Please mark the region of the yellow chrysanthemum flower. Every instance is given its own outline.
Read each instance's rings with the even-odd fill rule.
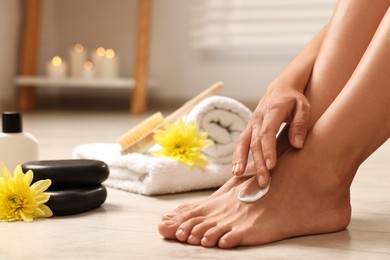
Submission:
[[[50,196],[47,194],[43,193],[51,184],[51,180],[41,180],[36,182],[30,186],[33,179],[33,172],[30,170],[24,174],[20,165],[16,167],[13,177],[6,167],[2,163],[0,171],[0,221],[11,221],[22,220],[28,222],[33,221],[34,217],[51,217],[53,214],[49,207],[44,204],[49,200]]]
[[[163,149],[153,152],[153,155],[157,156],[168,157],[180,162],[184,163],[192,167],[195,166],[203,168],[208,164],[208,160],[200,151],[212,143],[207,138],[207,133],[200,133],[194,121],[189,122],[188,124],[184,124],[183,120],[180,119],[176,124],[172,124],[166,123],[164,126],[166,130],[156,130],[154,137],[155,142],[160,145]]]

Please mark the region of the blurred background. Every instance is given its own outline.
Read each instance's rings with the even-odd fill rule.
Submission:
[[[33,85],[35,92],[35,109],[94,108],[128,110],[134,87],[130,84],[119,88],[110,86],[117,84],[116,79],[134,79],[136,69],[136,55],[141,47],[137,44],[137,24],[140,18],[139,4],[143,1],[150,1],[150,15],[147,19],[149,30],[146,47],[147,53],[146,65],[150,84],[146,83],[147,93],[147,109],[177,108],[181,104],[217,81],[223,81],[226,87],[222,95],[235,98],[253,108],[257,103],[267,86],[285,67],[331,16],[336,1],[284,0],[169,0],[160,1],[138,0],[0,0],[0,52],[2,57],[0,64],[0,106],[2,110],[17,109],[20,88],[26,85]],[[88,57],[99,47],[114,50],[118,62],[116,74],[108,83],[98,87],[97,81],[104,79],[95,78],[86,86],[83,81],[73,81],[72,86],[67,86],[66,78],[70,77],[69,73],[57,83],[52,77],[49,83],[44,80],[48,77],[47,64],[56,55],[61,56],[64,62],[68,62],[71,49],[77,43],[83,45]],[[38,2],[39,10],[37,40],[37,48],[26,53],[21,51],[26,40],[23,33],[26,26],[26,5],[30,2]],[[21,73],[22,62],[28,55],[36,55],[36,71],[32,73]],[[38,83],[34,80],[21,83],[16,80],[23,74],[41,79]]]

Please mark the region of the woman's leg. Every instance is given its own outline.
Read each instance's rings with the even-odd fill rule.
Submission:
[[[385,47],[389,45],[390,33],[389,13],[383,21],[382,25],[365,56],[346,88],[312,130],[303,149],[298,152],[291,151],[285,155],[274,172],[275,177],[269,194],[260,201],[253,204],[243,204],[235,199],[238,187],[220,196],[175,216],[170,219],[170,225],[162,223],[159,228],[162,235],[168,238],[174,238],[174,231],[179,240],[197,244],[201,243],[205,246],[212,246],[219,241],[220,247],[230,247],[239,244],[259,244],[297,235],[328,232],[344,228],[349,220],[348,205],[349,185],[359,164],[383,142],[387,139],[390,131],[390,122],[379,121],[381,117],[386,118],[386,114],[389,107],[389,72],[383,72],[384,68],[390,68],[390,57]],[[309,207],[299,214],[291,206],[299,207],[302,202]],[[342,165],[336,162],[340,157],[332,158],[337,154],[343,154],[345,159]],[[326,208],[321,201],[322,196],[312,196],[312,194],[328,196]],[[245,218],[237,219],[238,212],[246,211]],[[287,226],[281,230],[280,220]],[[367,112],[374,113],[375,116],[366,116]],[[355,110],[361,110],[362,118]],[[355,131],[356,128],[365,130],[360,132]],[[371,106],[373,98],[377,103]],[[286,220],[286,214],[293,216]],[[281,205],[276,210],[273,205]],[[327,215],[320,209],[326,209]],[[300,225],[300,221],[304,221],[305,225]],[[261,227],[259,223],[268,223]],[[350,154],[351,148],[356,152]],[[286,173],[288,168],[288,176],[283,177]],[[260,218],[264,222],[257,222]],[[235,213],[229,212],[234,209]]]
[[[390,0],[383,0],[379,1],[374,4],[369,0],[344,0],[339,2],[332,18],[329,24],[328,33],[325,37],[315,63],[311,77],[305,90],[305,94],[311,105],[311,119],[308,127],[313,127],[313,125],[329,106],[340,92],[348,81],[368,46],[374,34],[390,3]],[[277,155],[279,159],[290,146],[287,128],[278,138]]]
[[[375,32],[377,27],[385,12],[386,8],[390,1],[379,1],[374,5],[371,0],[351,0],[341,2],[338,6],[331,20],[328,35],[325,39],[313,70],[311,79],[306,89],[306,95],[311,103],[312,111],[310,126],[314,124],[334,99],[344,86],[352,74]],[[246,180],[248,178],[235,178],[233,177],[217,191],[210,196],[215,197],[222,194]],[[288,131],[285,131],[279,136],[277,149],[278,159],[290,147],[288,137]],[[162,217],[164,221],[184,209],[193,207],[202,202],[182,204],[176,209]],[[250,164],[246,173],[255,174],[252,170],[254,164]],[[361,18],[366,16],[366,20]],[[342,48],[334,48],[338,46]]]
[[[305,93],[311,104],[311,127],[317,121],[346,84],[362,57],[387,9],[390,4],[390,0],[379,0],[374,2],[370,0],[341,0],[336,7],[334,14],[329,25],[328,34],[325,38],[313,69],[312,75]]]
[[[333,101],[348,81],[368,46],[372,38],[390,3],[390,0],[384,0],[376,1],[374,5],[371,0],[345,0],[339,2],[332,18],[329,24],[328,33],[323,42],[315,63],[310,80],[305,90],[305,95],[311,103],[311,119],[309,125],[311,128]],[[278,158],[290,147],[288,139],[288,131],[279,137],[277,150]]]
[[[385,12],[386,1],[378,1],[374,6],[370,0],[350,0],[340,2],[337,7],[331,21],[327,36],[323,43],[314,68],[311,79],[306,89],[306,94],[312,106],[312,113],[310,127],[314,124],[341,90],[352,74],[369,43],[377,27]],[[232,178],[216,192],[211,195],[212,198],[221,194],[243,182],[247,178]],[[278,158],[290,147],[288,137],[288,131],[284,131],[280,136],[278,142]],[[199,203],[188,203],[181,205],[173,211],[162,217],[163,221],[185,208],[192,207]],[[251,164],[248,168],[247,173],[253,173]],[[338,46],[341,48],[334,48]]]

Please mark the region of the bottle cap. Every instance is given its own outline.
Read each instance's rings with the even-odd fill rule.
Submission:
[[[21,114],[18,112],[3,112],[2,115],[2,128],[4,133],[21,133],[22,131],[22,121]]]

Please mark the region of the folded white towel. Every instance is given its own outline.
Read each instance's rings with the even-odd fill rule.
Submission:
[[[132,192],[147,195],[165,194],[219,187],[231,177],[231,159],[234,148],[235,142],[248,123],[252,112],[241,103],[231,98],[219,96],[212,96],[202,101],[186,116],[185,121],[194,120],[200,131],[208,133],[208,137],[214,144],[202,151],[210,162],[205,169],[193,168],[169,158],[155,157],[146,154],[132,153],[124,155],[120,154],[121,146],[116,143],[103,143],[83,144],[76,147],[73,152],[73,157],[77,159],[94,159],[104,161],[110,167],[110,177],[103,183],[107,186]]]
[[[94,159],[104,161],[110,167],[110,176],[104,183],[106,186],[141,194],[148,195],[166,194],[219,187],[229,179],[231,175],[231,164],[222,165],[210,163],[205,169],[191,168],[184,164],[175,161],[169,158],[155,157],[137,153],[132,153],[125,155],[120,154],[121,145],[114,143],[95,143],[93,144],[83,144],[76,147],[73,152],[73,158],[80,159]]]
[[[209,160],[211,162],[222,164],[230,164],[235,145],[235,143],[247,125],[251,116],[251,111],[244,105],[238,101],[232,98],[221,96],[212,96],[200,102],[186,117],[186,121],[194,120],[198,126],[200,131],[208,133],[208,138],[214,143],[202,151]]]

